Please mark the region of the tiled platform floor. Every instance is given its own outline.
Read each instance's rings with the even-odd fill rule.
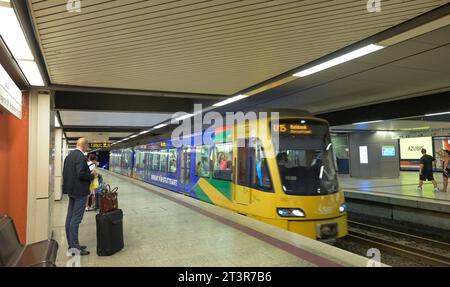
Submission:
[[[88,246],[92,254],[81,257],[81,266],[263,266],[313,266],[318,265],[304,259],[309,256],[302,257],[306,249],[299,249],[289,252],[273,243],[244,232],[235,227],[220,222],[199,212],[180,204],[181,200],[187,200],[196,201],[192,204],[206,204],[185,196],[165,191],[178,198],[174,201],[148,189],[103,171],[105,180],[113,186],[119,186],[119,207],[124,211],[124,230],[125,248],[111,257],[100,257],[96,255],[96,235],[95,212],[87,212],[80,228],[80,242]],[[364,258],[337,249],[319,242],[299,237],[298,235],[270,226],[275,232],[279,232],[287,238],[293,238],[294,242],[301,242],[295,246],[304,244],[315,247],[316,251],[308,254],[313,257],[322,252],[327,255],[336,251],[341,265],[364,265]],[[53,238],[59,242],[60,246],[57,261],[58,266],[66,266],[68,258],[65,254],[67,250],[64,225],[68,201],[66,195],[63,200],[55,203],[52,216],[54,228]],[[233,213],[237,220],[252,220]],[[349,263],[356,259],[355,264],[341,264],[347,258]],[[264,224],[257,221],[256,225]],[[219,212],[232,212],[221,210]],[[214,206],[210,208],[220,209]]]
[[[450,189],[446,192],[434,192],[432,182],[424,182],[422,193],[417,191],[418,181],[418,172],[400,172],[400,177],[392,179],[366,179],[354,178],[347,175],[340,175],[339,178],[340,186],[345,190],[357,191],[371,193],[384,194],[391,194],[410,197],[431,199],[439,201],[450,201]],[[434,176],[438,184],[438,188],[442,189],[442,173],[435,173]]]

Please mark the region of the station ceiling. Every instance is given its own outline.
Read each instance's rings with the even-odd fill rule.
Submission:
[[[164,120],[170,119],[171,114],[135,113],[109,112],[100,112],[78,111],[64,111],[60,113],[63,123],[70,123],[70,125],[79,126],[89,126],[93,121],[100,126],[135,127],[148,127],[156,124]]]
[[[67,0],[27,0],[27,8],[37,42],[48,74],[50,87],[55,91],[56,108],[66,131],[73,134],[80,132],[92,138],[99,138],[101,131],[108,132],[107,138],[120,137],[123,132],[134,132],[166,120],[175,111],[190,111],[194,103],[210,104],[247,90],[335,52],[415,20],[428,12],[443,8],[448,12],[449,1],[439,0],[415,1],[394,0],[382,2],[382,12],[370,14],[366,8],[367,1],[344,0],[340,1],[318,0],[291,1],[235,0],[208,1],[204,0],[177,1],[101,0],[82,1],[81,12],[68,13],[66,9]],[[296,79],[228,106],[228,110],[249,109],[259,107],[307,109],[316,115],[390,101],[450,91],[450,26],[446,26],[310,76]],[[77,108],[76,103],[90,102]]]
[[[52,85],[53,84],[130,89],[230,95],[335,51],[424,13],[448,2],[443,0],[409,1],[399,0],[383,1],[382,13],[369,13],[366,8],[366,1],[340,1],[318,0],[295,1],[289,0],[274,1],[260,0],[223,0],[217,1],[195,0],[184,1],[100,0],[82,1],[81,12],[68,13],[66,9],[67,0],[55,0],[49,1],[31,0],[31,13]]]
[[[322,114],[351,108],[438,93],[450,90],[450,29],[450,24],[422,35],[385,48],[376,52],[317,73],[304,78],[299,78],[284,85],[267,91],[259,95],[256,102],[248,97],[245,104],[249,106],[262,106],[276,108],[302,107],[315,114]],[[446,101],[441,103],[443,107],[450,108]],[[404,106],[405,111],[411,107]],[[241,101],[240,106],[245,105]],[[426,108],[426,103],[422,108]]]
[[[83,132],[66,132],[67,138],[69,143],[71,144],[75,144],[78,138],[83,137],[84,137],[90,142],[108,142],[112,140],[123,138],[129,135],[129,132],[120,133],[114,132],[115,133],[105,132],[87,132],[89,133]]]
[[[366,130],[375,131],[416,131],[432,129],[446,129],[450,128],[450,122],[445,120],[441,121],[437,121],[429,119],[422,119],[424,120],[416,119],[390,120],[388,120],[381,122],[362,124],[353,124],[334,126],[332,127],[332,131],[368,131]]]

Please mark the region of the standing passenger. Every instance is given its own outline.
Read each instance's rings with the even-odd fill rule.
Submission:
[[[95,170],[91,174],[84,154],[88,148],[88,141],[84,138],[80,138],[77,142],[76,149],[71,152],[66,158],[64,162],[63,175],[63,193],[68,194],[69,198],[69,203],[65,226],[69,252],[73,252],[73,249],[77,249],[80,255],[86,255],[90,254],[86,246],[80,245],[78,237],[79,227],[84,214],[87,198],[90,193],[89,188],[91,180],[98,176]]]
[[[443,190],[441,191],[446,192],[447,190],[449,177],[450,175],[450,151],[448,150],[442,150],[439,154],[442,161],[443,177]]]
[[[96,190],[98,187],[98,180],[94,185],[95,179],[91,181],[90,188],[90,194],[87,201],[86,211],[91,211],[95,210],[95,194]],[[87,163],[90,171],[91,171],[91,173],[95,170],[96,170],[98,163],[96,160],[96,155],[92,153],[88,155],[88,159]]]
[[[418,189],[419,192],[422,191],[422,187],[424,179],[432,182],[434,186],[434,191],[439,191],[439,189],[435,180],[434,181],[433,172],[433,165],[435,165],[436,158],[435,160],[435,158],[431,156],[426,154],[426,149],[422,149],[421,152],[423,156],[421,157],[420,162],[419,182]]]

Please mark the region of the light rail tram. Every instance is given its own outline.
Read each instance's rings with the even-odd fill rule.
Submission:
[[[240,136],[237,130],[241,127],[237,124],[213,130],[205,130],[202,136],[212,138],[209,145],[194,145],[194,136],[190,136],[183,146],[175,147],[170,139],[171,133],[141,145],[111,150],[110,163],[110,170],[114,172],[150,183],[172,191],[182,193],[194,198],[207,202],[314,239],[327,240],[342,237],[347,234],[347,209],[343,192],[339,187],[328,122],[304,111],[292,110],[276,110],[279,114],[279,119],[275,124],[267,120],[268,136],[260,138],[250,131],[251,122],[246,122],[244,136]],[[274,132],[278,133],[277,139],[271,137]],[[261,127],[257,121],[256,126]]]

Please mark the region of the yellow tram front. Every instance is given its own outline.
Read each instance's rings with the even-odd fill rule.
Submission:
[[[260,152],[264,154],[263,167],[255,171],[255,176],[260,178],[261,186],[272,192],[261,192],[261,188],[252,190],[251,203],[246,210],[248,215],[268,223],[278,226],[314,239],[327,240],[341,237],[347,235],[347,221],[346,206],[343,193],[339,188],[335,163],[328,125],[326,121],[312,117],[291,117],[289,118],[281,118],[276,122],[270,123],[271,135]],[[258,152],[254,156],[258,159]]]

